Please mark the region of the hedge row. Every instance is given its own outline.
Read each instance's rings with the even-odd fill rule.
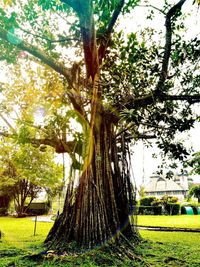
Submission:
[[[152,206],[152,204],[156,199],[156,197],[143,197],[145,198],[141,198],[140,201],[140,205],[143,206]]]
[[[176,203],[169,203],[165,205],[165,209],[168,214],[171,215],[178,215],[180,211],[180,204]]]
[[[162,213],[162,206],[139,206],[138,209],[138,214],[143,215],[161,215]]]
[[[138,214],[141,215],[162,215],[164,212],[164,214],[173,215],[178,215],[180,211],[180,204],[174,203],[170,203],[165,205],[164,209],[163,210],[162,206],[139,206],[138,209]]]

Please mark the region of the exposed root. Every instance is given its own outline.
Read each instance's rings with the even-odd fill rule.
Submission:
[[[75,260],[79,258],[84,262],[84,259],[87,259],[91,257],[91,261],[95,262],[95,264],[105,265],[109,265],[122,264],[122,267],[124,262],[138,262],[139,265],[144,266],[150,266],[142,257],[142,256],[135,253],[135,249],[134,244],[138,243],[137,239],[132,241],[128,240],[120,231],[119,238],[111,240],[101,246],[95,248],[90,250],[78,247],[74,242],[69,244],[54,250],[50,250],[43,252],[39,255],[40,260],[42,255],[43,259],[48,261],[50,259],[58,261],[65,261],[69,257]],[[38,256],[31,256],[33,260],[38,260]]]

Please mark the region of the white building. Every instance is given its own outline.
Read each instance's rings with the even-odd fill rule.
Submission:
[[[159,176],[155,175],[150,177],[150,182],[145,185],[144,187],[146,196],[154,196],[158,198],[160,198],[165,195],[177,197],[180,201],[184,200],[188,192],[190,183],[194,182],[193,181],[192,178],[188,177],[188,176],[184,174],[182,175],[176,175],[173,179],[169,179]]]

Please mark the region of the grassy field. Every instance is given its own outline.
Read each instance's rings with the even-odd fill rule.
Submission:
[[[41,243],[41,241],[45,239],[46,236],[52,225],[52,223],[46,222],[40,222],[38,221],[36,225],[36,234],[34,237],[34,229],[35,223],[34,218],[30,217],[24,218],[18,218],[0,217],[0,229],[3,233],[3,239],[6,244],[9,245],[15,246],[22,249],[27,248],[27,242],[29,245],[34,244],[32,245],[37,245],[37,243]]]
[[[33,235],[34,231],[34,221],[30,218],[19,218],[0,217],[0,229],[4,235],[0,242],[0,267],[17,266],[23,266],[27,267],[38,266],[44,267],[49,266],[68,266],[70,267],[74,266],[91,267],[104,266],[129,267],[136,266],[141,267],[146,266],[159,267],[172,266],[176,267],[180,266],[185,267],[200,267],[200,249],[199,247],[200,233],[196,233],[172,232],[174,233],[147,231],[140,231],[141,236],[149,242],[142,242],[136,247],[135,252],[143,261],[134,260],[136,261],[124,260],[122,256],[117,257],[99,249],[89,251],[81,255],[62,257],[41,258],[33,255],[37,254],[45,249],[42,244],[52,224],[48,222],[37,222],[36,236]],[[138,218],[140,224],[149,223],[153,221],[155,225],[159,225],[158,217],[160,218],[163,226],[170,226],[174,225],[174,218],[179,219],[177,216],[141,216]],[[179,221],[179,226],[187,225],[189,227],[199,227],[198,221],[194,224],[197,217],[200,219],[200,216],[180,216],[180,218],[183,218],[182,225]],[[161,218],[165,218],[165,225]]]
[[[147,226],[164,226],[168,227],[187,228],[200,228],[200,215],[181,215],[167,216],[139,215],[138,218],[138,225]]]
[[[150,240],[152,242],[143,243],[138,247],[136,249],[139,253],[143,254],[144,259],[148,262],[149,266],[156,267],[166,267],[170,266],[177,267],[200,267],[200,249],[199,245],[200,235],[199,233],[174,233],[147,231],[141,231],[141,236],[146,239]]]

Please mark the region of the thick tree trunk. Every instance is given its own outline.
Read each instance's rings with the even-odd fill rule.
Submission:
[[[120,153],[118,150],[118,142],[115,140],[112,122],[107,118],[102,109],[103,104],[102,99],[102,89],[99,83],[100,77],[100,65],[104,56],[107,45],[103,45],[103,49],[98,50],[95,27],[94,12],[92,2],[88,1],[83,2],[79,1],[77,5],[70,2],[72,7],[78,15],[80,20],[82,38],[88,84],[88,88],[90,93],[90,115],[87,121],[88,125],[84,125],[85,129],[86,140],[83,170],[77,186],[72,179],[68,186],[63,213],[59,216],[45,241],[52,247],[60,247],[71,241],[76,241],[80,246],[89,247],[93,247],[102,244],[111,239],[118,240],[121,230],[126,237],[132,236],[134,232],[129,221],[129,216],[133,204],[132,191],[130,180],[130,176],[128,171],[127,150],[123,138],[120,143]],[[113,27],[123,5],[125,1],[121,1],[113,15],[112,21],[107,32],[108,43]]]
[[[117,152],[117,144],[113,137],[113,132],[112,125],[104,115],[98,121],[99,126],[94,129],[94,138],[92,155],[92,159],[84,169],[79,181],[78,187],[75,189],[73,182],[69,183],[67,190],[64,208],[63,212],[57,219],[46,240],[50,247],[60,247],[72,241],[76,241],[80,246],[89,247],[93,247],[97,245],[102,244],[111,239],[118,239],[121,230],[126,237],[130,237],[136,233],[130,224],[129,217],[133,203],[133,192],[130,181],[130,176],[127,167],[127,159],[125,155],[125,147],[120,148],[121,152]]]

